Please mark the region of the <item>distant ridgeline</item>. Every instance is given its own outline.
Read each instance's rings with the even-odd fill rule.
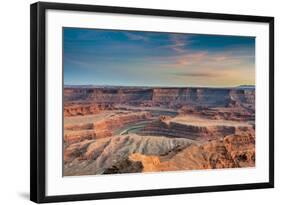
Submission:
[[[179,106],[183,105],[202,106],[210,107],[223,106],[227,107],[228,106],[243,104],[250,104],[254,106],[255,102],[255,86],[249,85],[241,85],[241,86],[229,88],[201,88],[189,87],[185,88],[181,87],[177,88],[167,88],[157,87],[153,88],[149,87],[134,87],[112,86],[65,86],[64,91],[64,102],[83,102],[100,103],[117,104],[140,105],[144,104],[152,106]]]

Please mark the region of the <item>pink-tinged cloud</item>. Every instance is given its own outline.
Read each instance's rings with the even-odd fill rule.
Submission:
[[[201,62],[207,58],[208,57],[208,53],[206,52],[198,52],[194,53],[190,53],[182,55],[176,57],[176,61],[175,66],[183,66],[190,65],[196,63]]]
[[[255,83],[255,76],[253,72],[251,70],[247,69],[238,70],[233,68],[228,68],[227,70],[217,71],[213,69],[204,69],[204,71],[199,70],[178,72],[174,73],[174,77],[171,79],[176,82],[190,83],[203,86],[236,86],[242,84],[249,84],[254,85]]]
[[[192,52],[186,51],[185,53],[170,57],[170,58],[163,59],[163,63],[170,67],[174,69],[181,68],[202,67],[218,67],[216,68],[231,67],[245,64],[249,64],[249,56],[237,55],[233,55],[232,53],[224,52],[216,53],[212,53],[205,51]]]
[[[236,86],[242,84],[255,84],[255,75],[254,62],[248,60],[254,56],[249,56],[242,54],[234,54],[231,52],[213,52],[213,53],[205,51],[187,51],[184,53],[173,56],[163,57],[157,58],[157,65],[162,68],[162,72],[172,76],[168,80],[175,83],[180,82],[188,84],[207,86]]]

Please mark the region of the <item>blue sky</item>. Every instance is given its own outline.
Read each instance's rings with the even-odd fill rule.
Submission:
[[[250,37],[228,36],[214,35],[182,34],[151,32],[107,30],[97,29],[64,28],[63,36],[64,74],[64,85],[111,85],[134,86],[206,86],[216,87],[233,86],[248,84],[255,85],[255,37]]]

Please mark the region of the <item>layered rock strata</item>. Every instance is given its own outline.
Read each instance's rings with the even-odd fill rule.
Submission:
[[[99,113],[104,110],[111,110],[114,108],[110,105],[102,104],[95,104],[75,103],[77,104],[69,103],[70,104],[65,103],[64,106],[64,117],[76,116],[81,115],[88,115],[95,114]]]
[[[126,125],[148,119],[152,116],[149,112],[142,111],[144,112],[138,112],[134,113],[130,112],[117,112],[110,114],[106,115],[102,115],[99,117],[95,115],[84,116],[80,117],[79,116],[67,118],[64,127],[64,142],[69,144],[87,139],[94,139],[112,136],[114,131],[118,128]]]
[[[139,136],[134,134],[104,138],[97,140],[85,140],[82,142],[71,144],[65,148],[64,157],[64,172],[65,176],[72,175],[113,174],[123,173],[144,172],[175,171],[226,168],[251,167],[255,166],[255,139],[252,134],[245,132],[226,136],[225,138],[207,141],[203,143],[195,142],[191,140],[180,138],[173,138],[149,136]]]
[[[81,142],[74,143],[66,147],[64,153],[64,175],[85,175],[109,173],[118,173],[131,172],[128,167],[124,167],[125,164],[129,165],[135,172],[138,167],[138,172],[142,172],[142,166],[137,165],[127,161],[130,154],[137,153],[148,155],[165,155],[176,148],[180,147],[184,148],[194,143],[192,140],[184,139],[149,136],[139,136],[135,134],[129,134],[131,135],[109,137],[96,140],[85,140]]]
[[[142,162],[143,168],[143,172],[173,171],[182,170],[192,170],[209,169],[228,168],[251,167],[255,167],[255,140],[253,136],[246,133],[242,133],[239,135],[230,135],[220,140],[212,140],[200,145],[198,144],[194,144],[180,151],[171,157],[161,156],[152,156],[144,155],[139,153],[135,153],[130,155],[129,159],[135,162]]]
[[[165,136],[172,137],[185,138],[197,140],[205,140],[218,138],[222,137],[242,131],[247,131],[254,134],[254,130],[252,125],[247,123],[240,123],[233,121],[212,120],[200,117],[188,116],[180,116],[180,117],[161,119],[148,124],[145,128],[139,131],[138,134],[143,135]]]
[[[177,88],[121,87],[116,86],[108,87],[79,86],[75,87],[65,87],[64,92],[64,176],[78,175],[109,174],[168,171],[204,169],[250,167],[255,166],[255,87],[219,88]]]
[[[179,111],[181,114],[194,115],[205,117],[210,119],[223,120],[241,121],[243,122],[250,121],[254,121],[255,119],[255,110],[250,108],[246,109],[240,106],[238,107],[218,107],[214,108],[198,107],[183,106]]]
[[[255,98],[255,89],[233,88],[159,88],[113,87],[102,87],[96,88],[64,88],[64,99],[66,102],[77,101],[90,102],[95,103],[118,104],[143,105],[147,104],[155,106],[178,107],[182,105],[199,106],[215,107],[219,106],[223,107],[228,106],[237,106],[241,105],[248,106],[254,106]]]

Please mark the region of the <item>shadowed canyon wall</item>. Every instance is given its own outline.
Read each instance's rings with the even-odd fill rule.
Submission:
[[[255,98],[255,89],[238,88],[135,88],[113,87],[91,88],[73,88],[64,88],[64,99],[66,102],[73,101],[83,101],[95,103],[118,104],[130,104],[134,105],[143,104],[148,104],[152,106],[166,106],[173,107],[181,105],[206,106],[210,107],[223,106],[227,106],[239,104],[254,104]]]

